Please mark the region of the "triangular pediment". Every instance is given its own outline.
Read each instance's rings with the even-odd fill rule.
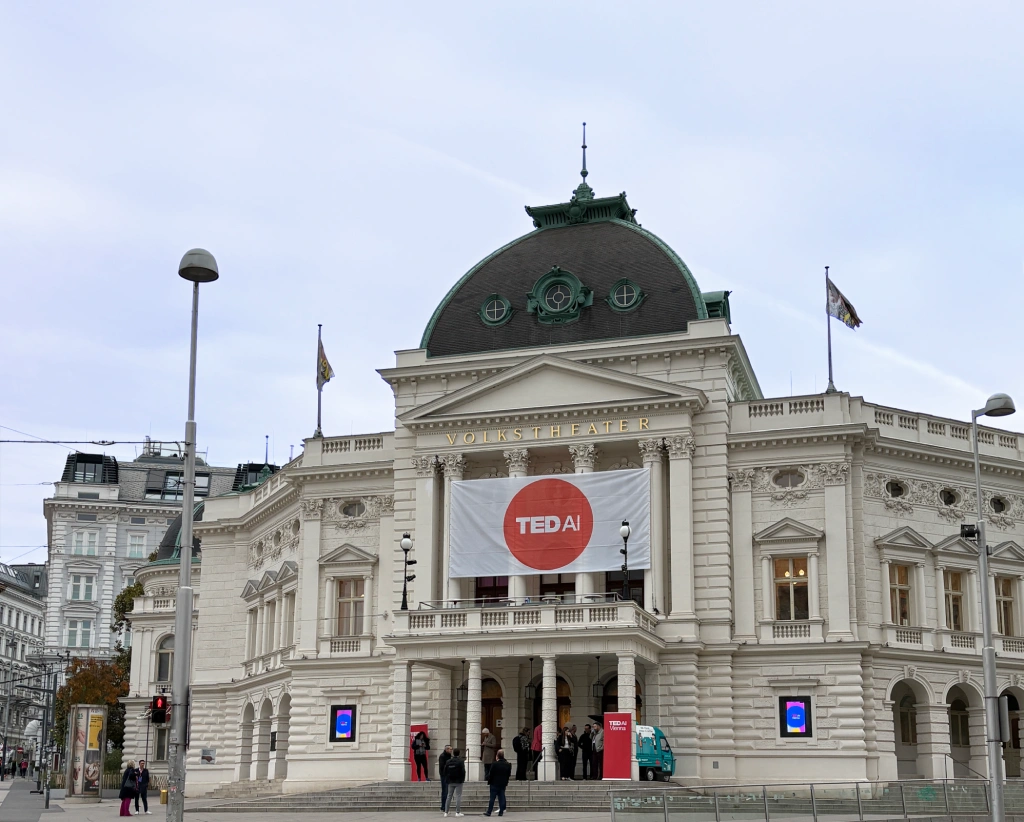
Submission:
[[[786,517],[757,533],[753,538],[756,543],[808,542],[819,542],[825,534],[821,531],[791,518]]]
[[[371,564],[376,563],[378,557],[364,550],[348,544],[342,544],[319,559],[320,564],[358,563],[365,564]]]
[[[242,597],[249,597],[258,593],[259,589],[260,581],[255,579],[249,579],[242,591]]]
[[[261,591],[266,589],[272,586],[276,583],[279,571],[267,571],[262,576],[258,584],[258,590]]]
[[[280,583],[291,577],[297,576],[297,563],[290,560],[284,562],[277,574],[276,581]]]
[[[469,418],[478,419],[496,415],[532,414],[550,409],[603,411],[613,407],[621,409],[635,405],[662,408],[686,408],[695,413],[705,406],[707,398],[703,391],[548,355],[542,355],[406,412],[398,418],[409,427]]]
[[[953,535],[934,545],[934,551],[938,553],[954,554],[973,557],[977,557],[977,548],[975,544],[957,535]]]
[[[879,548],[900,548],[921,551],[929,551],[932,547],[932,543],[909,526],[904,526],[875,539],[875,545]]]
[[[991,552],[991,557],[1002,559],[1024,561],[1024,548],[1013,540],[1008,540],[996,546]]]

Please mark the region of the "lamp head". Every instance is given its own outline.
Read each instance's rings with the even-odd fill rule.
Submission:
[[[400,546],[402,550],[406,552],[410,551],[413,545],[411,538],[409,533],[404,533],[402,538],[400,542]]]
[[[620,536],[624,539],[628,539],[630,535],[631,531],[628,521],[623,521],[620,530]]]
[[[1007,416],[1015,413],[1015,406],[1011,397],[1004,393],[996,393],[989,397],[983,409],[978,412],[978,415],[996,417]]]
[[[214,256],[204,249],[196,248],[188,251],[183,257],[179,265],[179,276],[195,283],[205,283],[214,281],[219,278],[219,270]]]

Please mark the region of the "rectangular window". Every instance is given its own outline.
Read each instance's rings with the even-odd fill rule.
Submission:
[[[135,582],[135,576],[127,575],[123,577],[123,582],[122,591],[126,588],[131,587]]]
[[[181,501],[184,495],[184,472],[168,472],[164,476],[163,485],[160,492],[160,500]],[[194,495],[198,497],[204,497],[209,495],[210,479],[210,474],[196,474],[195,478]],[[151,493],[147,491],[147,498],[151,498]]]
[[[943,572],[946,624],[952,631],[964,631],[963,608],[963,572],[946,570]]]
[[[153,760],[157,762],[162,762],[167,761],[168,755],[168,728],[157,728],[155,732],[155,745],[154,749]]]
[[[774,560],[776,603],[776,619],[782,621],[800,621],[809,619],[809,604],[807,570],[807,557],[794,557],[792,558],[778,558]]]
[[[85,463],[76,461],[74,472],[74,482],[100,483],[102,479],[102,463]]]
[[[1014,636],[1013,601],[1013,580],[1007,577],[995,577],[997,620],[997,632],[1004,636]]]
[[[79,513],[77,516],[77,521],[84,522],[97,522],[97,515],[92,513]]]
[[[546,596],[558,597],[567,602],[575,602],[575,574],[541,574],[539,593],[542,598]]]
[[[129,534],[128,558],[142,558],[145,553],[146,536],[143,534]]]
[[[489,577],[480,577],[476,578],[476,582],[475,593],[476,599],[493,602],[508,597],[508,576],[503,576],[497,577],[491,576]]]
[[[98,492],[78,492],[77,499],[90,500],[97,500],[101,497]]]
[[[71,580],[71,592],[70,599],[77,601],[93,601],[94,576],[90,575],[85,575],[73,574]]]
[[[910,597],[910,570],[909,566],[890,564],[889,569],[891,619],[894,624],[907,627],[911,624]]]
[[[145,525],[146,521],[145,517],[132,516],[130,519],[130,525]]]
[[[94,531],[76,531],[73,533],[72,546],[72,553],[78,555],[82,555],[95,556],[97,553],[98,539],[98,533]]]
[[[362,633],[365,601],[364,596],[364,581],[361,577],[353,579],[342,579],[336,580],[337,592],[337,624],[335,630],[335,636],[357,636]]]
[[[67,646],[77,648],[87,648],[91,647],[91,640],[92,620],[69,620],[67,632]]]

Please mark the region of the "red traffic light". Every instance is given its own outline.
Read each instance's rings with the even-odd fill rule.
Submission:
[[[168,704],[166,695],[156,695],[151,702],[151,709],[150,718],[152,723],[157,724],[164,724],[167,720],[167,714]]]

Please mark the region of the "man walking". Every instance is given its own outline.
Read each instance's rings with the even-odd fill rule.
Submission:
[[[495,760],[496,752],[498,748],[498,741],[496,736],[487,728],[482,729],[482,753],[481,757],[483,765],[485,779],[489,774],[492,766]]]
[[[448,790],[445,806],[444,816],[448,817],[453,809],[452,803],[454,798],[454,816],[462,818],[461,805],[462,793],[466,775],[465,761],[461,758],[461,749],[454,749],[446,767]]]
[[[582,779],[587,780],[591,778],[591,763],[593,742],[591,724],[586,724],[582,733],[579,738],[579,747],[581,752],[582,766]]]
[[[506,809],[506,789],[511,776],[511,764],[505,760],[504,751],[500,748],[496,753],[496,760],[493,764],[486,780],[490,788],[490,795],[488,807],[485,816],[491,816],[496,797],[498,801],[499,811],[498,816],[503,816]]]
[[[516,755],[516,773],[515,777],[516,781],[522,781],[527,779],[527,770],[529,762],[531,741],[528,728],[524,727],[518,736],[516,736],[513,742],[513,748]]]
[[[448,787],[447,770],[446,770],[448,763],[452,757],[452,745],[446,745],[442,753],[438,758],[437,764],[441,786],[441,792],[440,796],[441,806],[441,810],[445,811],[446,807]]]

